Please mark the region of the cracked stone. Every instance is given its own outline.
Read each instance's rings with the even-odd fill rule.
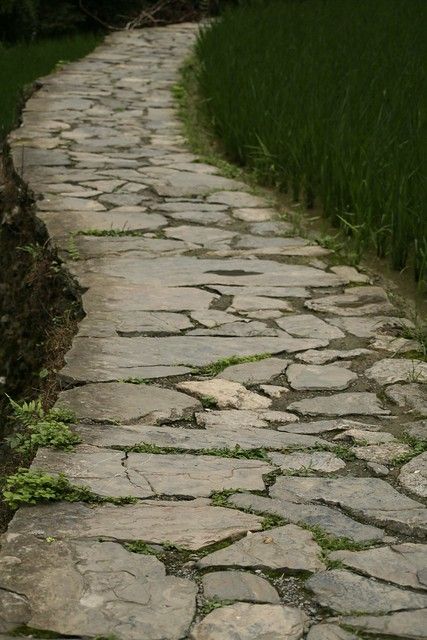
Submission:
[[[3,573],[1,578],[0,576],[0,632],[13,631],[17,627],[27,623],[31,615],[30,606],[27,600],[24,596],[2,588],[3,579],[2,581]],[[7,556],[0,559],[0,566],[6,562],[8,558]],[[15,559],[19,562],[18,558]]]
[[[307,626],[308,620],[306,614],[296,608],[278,605],[237,603],[232,605],[218,608],[210,613],[194,627],[190,635],[190,640],[259,640],[263,638],[270,640],[300,640]]]
[[[286,433],[281,433],[272,429],[246,427],[242,429],[238,427],[220,427],[213,429],[190,429],[162,426],[133,425],[119,426],[106,424],[101,426],[97,425],[80,425],[74,429],[83,438],[83,442],[103,447],[120,446],[134,446],[142,444],[151,444],[163,447],[180,448],[191,451],[202,449],[234,449],[236,445],[243,449],[251,449],[266,448],[276,450],[298,447],[312,448],[326,443],[319,438],[305,435]]]
[[[341,390],[345,389],[353,382],[357,379],[357,374],[341,366],[329,365],[314,365],[292,364],[287,369],[286,374],[291,387],[297,390],[320,390],[324,389],[337,390]]]
[[[362,616],[346,617],[342,618],[342,623],[350,626],[363,632],[384,635],[397,638],[400,640],[424,640],[427,626],[427,608],[414,611],[404,611],[381,616]]]
[[[391,433],[383,431],[376,431],[377,427],[373,425],[370,426],[370,429],[366,428],[370,425],[365,425],[361,423],[357,424],[335,436],[333,440],[342,441],[353,441],[358,444],[365,445],[375,445],[387,443],[396,443],[396,438]]]
[[[125,423],[139,421],[178,419],[188,416],[194,411],[201,408],[200,403],[193,398],[176,391],[150,385],[122,383],[110,383],[106,384],[92,384],[76,387],[60,392],[56,406],[68,408],[73,411],[79,420],[102,422],[120,422]]]
[[[348,430],[352,428],[362,427],[366,428],[368,425],[352,420],[346,419],[339,419],[335,420],[321,420],[313,422],[297,422],[296,424],[280,426],[278,428],[279,431],[288,431],[296,433],[316,435],[317,434],[325,433],[331,431],[339,431]]]
[[[280,603],[280,598],[275,588],[266,579],[248,572],[228,570],[230,571],[218,571],[209,573],[202,577],[202,582],[204,595],[208,600],[229,601],[241,601],[259,603]]]
[[[201,381],[191,381],[179,383],[176,389],[196,395],[199,398],[208,397],[214,399],[220,409],[233,408],[237,409],[258,410],[268,408],[271,404],[271,400],[253,392],[249,391],[241,384],[227,380],[216,378],[211,380]]]
[[[332,453],[328,452],[315,451],[315,452],[302,453],[297,452],[285,455],[278,453],[273,453],[269,454],[269,458],[274,465],[279,466],[281,470],[285,472],[294,470],[299,471],[316,471],[326,473],[332,473],[344,468],[346,465],[344,461]]]
[[[107,539],[119,542],[126,542],[130,540],[141,540],[148,543],[159,544],[171,543],[193,551],[215,543],[247,532],[260,530],[262,519],[256,516],[220,507],[210,506],[208,500],[200,498],[195,500],[177,501],[163,501],[147,500],[134,504],[117,506],[109,504],[96,506],[80,503],[59,503],[42,505],[17,511],[9,527],[9,533],[13,538],[18,534],[26,534],[44,538],[49,537],[64,539]]]
[[[230,497],[229,501],[238,508],[249,509],[261,513],[268,513],[280,516],[294,524],[302,524],[319,527],[327,533],[334,537],[342,537],[361,542],[380,540],[384,537],[384,532],[377,527],[362,524],[337,510],[324,505],[296,503],[289,500],[273,499],[248,493],[239,493]]]
[[[275,358],[266,358],[258,361],[243,363],[230,366],[220,373],[217,377],[244,384],[249,384],[253,385],[269,382],[278,376],[283,374],[290,363],[290,360]]]
[[[156,495],[178,495],[198,497],[203,496],[209,496],[212,492],[238,488],[250,490],[265,490],[262,476],[270,472],[274,469],[266,463],[256,460],[244,460],[207,455],[173,454],[159,455],[130,453],[125,464],[132,487],[130,492],[133,496],[133,489],[148,484]]]
[[[198,561],[198,567],[203,568],[219,566],[242,567],[294,571],[306,571],[315,572],[325,567],[320,559],[320,548],[314,540],[311,532],[295,525],[290,524],[262,532],[251,534],[225,548],[209,554]]]
[[[187,242],[209,247],[221,243],[228,243],[233,239],[236,234],[235,233],[214,227],[200,227],[192,225],[182,225],[182,226],[166,228],[165,233],[166,237],[180,240]]]
[[[316,350],[310,350],[296,355],[296,359],[307,364],[322,365],[337,360],[345,360],[365,355],[369,355],[373,353],[372,350],[360,348],[361,349],[343,350],[344,351],[339,350],[325,349],[320,351]]]
[[[422,498],[427,498],[427,452],[424,452],[413,458],[402,467],[398,479],[400,484],[408,491]]]
[[[427,595],[419,594],[407,591],[394,586],[374,581],[368,578],[353,574],[344,570],[333,570],[322,572],[310,577],[305,586],[313,593],[317,602],[322,605],[340,613],[351,613],[355,611],[366,613],[387,613],[393,611],[422,608],[427,606]]]
[[[420,343],[415,340],[412,340],[401,337],[386,335],[379,335],[371,341],[370,346],[374,349],[388,351],[394,354],[401,353],[406,353],[420,350]]]
[[[364,392],[347,393],[335,394],[328,396],[318,396],[294,402],[286,407],[291,411],[295,411],[303,415],[335,415],[339,416],[350,415],[389,415],[390,411],[385,409],[381,406],[380,401],[374,393]]]
[[[191,331],[186,335],[204,336],[209,335],[217,336],[238,337],[276,336],[280,336],[284,334],[277,329],[267,326],[265,323],[257,321],[246,321],[234,322],[227,324],[223,324],[219,327],[202,329],[198,328]]]
[[[401,407],[406,407],[410,410],[415,412],[423,416],[427,416],[427,397],[425,385],[413,382],[406,384],[399,384],[391,385],[385,388],[385,395],[396,404]]]
[[[427,583],[419,581],[419,574],[427,564],[427,544],[404,543],[390,546],[357,551],[337,551],[330,554],[330,558],[339,561],[349,568],[368,576],[404,587],[408,587],[420,590],[427,590]]]
[[[293,311],[293,307],[289,302],[275,298],[271,298],[263,296],[252,296],[243,294],[234,296],[231,308],[236,311],[268,310],[268,309],[285,311],[289,312]],[[327,346],[323,342],[321,346]]]
[[[369,378],[374,380],[381,385],[386,385],[401,382],[415,382],[420,383],[427,382],[427,364],[418,360],[391,358],[387,358],[377,362],[370,368],[365,371],[365,375]]]
[[[69,382],[104,382],[132,377],[143,377],[149,368],[163,366],[175,367],[204,366],[223,358],[234,356],[250,356],[262,353],[295,352],[313,346],[319,346],[320,341],[280,337],[242,337],[231,340],[226,337],[204,336],[167,336],[160,339],[155,337],[145,337],[75,338],[71,348],[65,357],[66,363],[60,374],[63,379]]]
[[[324,313],[331,313],[340,316],[359,316],[391,313],[395,309],[388,299],[386,292],[381,287],[365,286],[346,288],[343,294],[325,296],[321,298],[317,298],[306,302],[305,306],[312,310]]]
[[[393,530],[416,535],[425,535],[427,528],[427,510],[422,504],[411,499],[395,490],[392,486],[383,480],[376,478],[354,477],[344,477],[335,479],[320,477],[279,477],[270,491],[271,497],[283,500],[288,500],[298,503],[320,503],[339,506],[357,515],[361,515],[382,526],[388,526]]]
[[[290,334],[298,337],[315,338],[330,340],[345,337],[345,334],[339,329],[329,324],[316,316],[308,314],[298,314],[276,320],[276,324]]]
[[[186,634],[194,616],[197,587],[191,580],[167,575],[163,564],[153,556],[129,553],[121,545],[111,542],[85,541],[64,541],[56,540],[50,543],[25,534],[9,541],[4,550],[8,557],[19,557],[19,563],[9,564],[2,562],[0,583],[25,595],[28,602],[29,612],[22,622],[35,629],[46,630],[65,635],[80,636],[109,635],[112,630],[126,640],[178,640]]]

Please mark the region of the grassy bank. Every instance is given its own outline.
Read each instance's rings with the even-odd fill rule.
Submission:
[[[253,169],[260,181],[288,191],[297,199],[304,199],[308,206],[320,202],[327,217],[352,237],[359,256],[372,246],[380,257],[388,256],[393,267],[399,270],[410,264],[418,280],[426,279],[427,265],[427,216],[423,209],[424,199],[423,168],[426,163],[426,127],[423,113],[426,79],[423,63],[426,56],[425,33],[427,4],[422,0],[272,0],[249,3],[228,13],[201,33],[197,46],[199,89],[213,129],[220,138],[230,158]]]
[[[83,34],[74,36],[39,40],[33,43],[22,43],[12,46],[0,45],[0,141],[15,123],[24,87],[30,84],[39,77],[48,74],[58,63],[75,60],[89,53],[102,38],[92,34]]]

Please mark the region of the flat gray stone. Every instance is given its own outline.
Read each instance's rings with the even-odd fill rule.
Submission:
[[[307,636],[307,640],[358,640],[356,636],[349,632],[334,624],[323,623],[311,627],[309,632]]]
[[[312,452],[297,452],[285,455],[278,453],[270,453],[269,458],[274,465],[279,466],[281,470],[285,472],[290,471],[302,471],[306,472],[315,471],[326,473],[332,473],[344,468],[346,465],[342,459],[329,452],[316,451]]]
[[[201,336],[205,335],[235,337],[247,337],[270,336],[283,336],[284,333],[273,327],[268,326],[263,322],[252,320],[254,321],[246,321],[234,322],[228,324],[224,324],[218,327],[214,328],[195,329],[186,335],[192,335]]]
[[[199,323],[208,328],[214,328],[221,325],[225,324],[229,324],[233,322],[237,322],[241,320],[241,318],[232,314],[223,311],[210,309],[205,311],[195,311],[190,314],[192,319]]]
[[[410,543],[401,544],[359,551],[337,551],[330,554],[330,558],[338,560],[347,567],[365,575],[401,586],[421,590],[427,590],[427,583],[420,581],[419,573],[427,567],[427,545]]]
[[[385,394],[389,399],[401,407],[406,407],[410,410],[415,412],[423,416],[427,416],[427,401],[426,386],[416,382],[412,382],[407,384],[397,384],[386,387]]]
[[[325,339],[330,340],[344,337],[346,335],[339,329],[329,324],[316,316],[308,314],[298,314],[276,320],[277,325],[292,335],[299,337]]]
[[[44,448],[39,449],[30,468],[56,475],[63,472],[74,485],[87,487],[97,495],[118,497],[127,496],[143,497],[152,497],[155,493],[146,479],[142,476],[139,482],[133,484],[128,477],[123,463],[126,456],[124,452],[104,450],[85,445],[75,447],[74,451],[59,451],[54,449]]]
[[[179,171],[169,168],[157,167],[144,170],[144,180],[149,184],[151,184],[159,196],[176,197],[182,197],[208,194],[216,190],[236,190],[242,187],[242,183],[215,175],[184,171]],[[208,198],[208,202],[221,202]]]
[[[276,590],[266,579],[248,572],[228,570],[230,571],[219,571],[208,573],[202,577],[203,592],[206,599],[210,600],[227,601],[235,601],[259,603],[270,603],[275,604],[280,603],[280,597]]]
[[[0,587],[0,632],[14,631],[18,627],[27,622],[30,617],[30,609],[28,601],[24,596],[2,588]],[[6,638],[6,636],[1,635],[0,638]],[[11,636],[7,636],[7,639],[12,638]]]
[[[412,340],[401,337],[390,335],[381,335],[381,334],[371,341],[370,346],[374,349],[390,352],[395,355],[396,354],[407,353],[421,350],[420,349],[420,343],[415,340]]]
[[[223,458],[219,456],[181,454],[164,454],[160,455],[129,453],[125,464],[130,484],[137,488],[148,484],[156,495],[209,496],[212,492],[238,488],[250,490],[265,490],[263,475],[267,474],[274,469],[268,464],[258,460],[247,460],[228,458]]]
[[[397,638],[400,640],[424,640],[427,626],[427,608],[414,611],[403,611],[380,616],[351,616],[342,618],[342,623],[350,626],[355,629],[371,634],[379,634]]]
[[[365,286],[346,288],[343,294],[325,296],[321,298],[317,298],[306,302],[305,306],[312,310],[324,313],[331,313],[340,316],[354,316],[358,317],[368,315],[378,315],[391,313],[395,310],[389,301],[386,293],[381,287]]]
[[[274,217],[276,213],[274,209],[264,208],[237,208],[233,210],[233,217],[245,222],[261,223],[270,221]]]
[[[289,312],[293,311],[293,307],[289,302],[276,298],[272,298],[264,296],[253,296],[244,294],[242,295],[236,295],[233,299],[230,309],[240,312],[246,312],[264,310],[279,310],[282,312]],[[322,346],[326,346],[327,342],[322,342]]]
[[[291,411],[295,411],[303,415],[312,415],[310,416],[323,415],[341,416],[350,415],[389,415],[390,411],[383,408],[378,398],[374,393],[364,392],[347,393],[335,394],[328,396],[319,396],[291,403],[287,408]]]
[[[290,364],[289,360],[274,358],[266,358],[258,361],[243,363],[230,366],[220,373],[217,377],[243,384],[256,384],[267,383],[285,372],[286,368]]]
[[[421,504],[401,494],[385,481],[377,478],[353,477],[345,477],[334,479],[321,477],[279,477],[270,491],[271,496],[283,500],[288,500],[298,503],[316,503],[339,506],[356,515],[361,515],[382,526],[388,526],[394,530],[417,535],[424,535],[427,528],[427,509]]]
[[[427,441],[427,420],[419,420],[421,421],[414,422],[404,425],[404,430],[412,437],[418,440]]]
[[[337,419],[333,420],[320,420],[312,422],[301,422],[297,421],[295,424],[283,425],[278,426],[278,431],[288,431],[294,433],[308,434],[313,435],[335,431],[344,431],[353,428],[358,428],[367,426],[362,423],[349,419]]]
[[[53,195],[52,196],[41,201],[37,206],[42,211],[57,211],[61,212],[66,211],[89,211],[94,212],[105,211],[106,207],[96,200],[84,198],[77,198],[65,196]]]
[[[111,383],[107,384],[93,384],[81,386],[60,392],[56,406],[64,407],[72,410],[79,420],[102,422],[124,422],[122,423],[167,419],[178,419],[190,415],[195,410],[200,409],[200,403],[193,398],[176,391],[150,385],[122,383]]]
[[[357,374],[341,366],[329,365],[315,365],[291,364],[286,371],[287,378],[292,388],[298,390],[341,390],[345,389],[353,382],[357,379]]]
[[[346,360],[365,355],[369,355],[373,353],[371,350],[362,348],[357,349],[347,350],[335,350],[331,349],[315,350],[310,350],[296,355],[296,359],[307,364],[322,365],[338,360]]]
[[[167,238],[171,238],[181,240],[188,243],[194,243],[206,247],[210,247],[224,243],[229,244],[236,234],[235,232],[228,231],[214,227],[209,227],[190,225],[182,225],[180,226],[167,228],[164,233]]]
[[[207,202],[214,203],[224,204],[230,207],[243,208],[262,208],[266,206],[266,201],[262,198],[245,192],[237,191],[227,191],[223,191],[217,192],[211,195],[207,198]]]
[[[394,460],[410,452],[410,448],[405,444],[397,442],[390,442],[377,445],[373,445],[356,447],[352,447],[352,451],[358,459],[380,464],[380,465],[387,464],[392,464]]]
[[[400,327],[404,324],[411,325],[411,323],[404,318],[379,315],[375,317],[357,317],[355,313],[347,317],[327,317],[328,322],[357,337],[367,338],[375,337],[379,331],[388,326],[392,328]]]
[[[148,543],[159,544],[171,543],[193,551],[217,542],[251,531],[261,530],[261,519],[257,516],[219,507],[210,506],[208,500],[202,498],[188,501],[164,501],[146,500],[139,503],[119,506],[108,504],[96,506],[80,503],[59,503],[43,505],[17,511],[9,527],[9,532],[12,537],[16,534],[35,535],[42,538],[51,537],[67,540],[81,539],[94,540],[104,539],[119,542],[126,542],[132,540],[141,540]]]
[[[238,493],[229,498],[230,502],[239,508],[250,509],[258,513],[268,513],[280,516],[292,523],[318,527],[333,537],[342,537],[359,542],[363,542],[375,540],[381,540],[384,536],[384,532],[377,527],[362,524],[337,510],[324,505],[314,504],[297,503],[290,500],[274,499],[248,493]]]
[[[379,384],[384,385],[393,384],[399,382],[413,382],[422,383],[427,382],[427,364],[418,360],[414,360],[402,358],[387,358],[377,362],[370,368],[365,371],[365,375],[369,378],[374,380]],[[425,392],[427,398],[427,386]]]
[[[199,398],[207,397],[212,398],[220,409],[232,408],[236,409],[259,410],[268,408],[271,404],[271,400],[261,395],[247,390],[244,386],[239,383],[217,378],[204,381],[191,381],[179,383],[177,389],[194,395]]]
[[[132,377],[144,377],[143,371],[150,367],[161,366],[204,366],[223,358],[234,356],[248,356],[263,353],[295,352],[311,346],[318,346],[319,341],[277,337],[236,338],[232,340],[226,337],[204,336],[172,336],[159,339],[154,337],[142,337],[128,338],[124,337],[106,338],[75,338],[71,350],[65,355],[66,364],[61,371],[61,377],[68,382],[104,382]]]
[[[3,551],[0,583],[9,590],[19,592],[27,600],[29,612],[16,623],[26,624],[32,628],[73,636],[110,635],[112,627],[122,640],[160,640],[178,640],[186,634],[194,616],[197,586],[189,580],[173,576],[167,576],[164,565],[154,556],[130,553],[120,545],[112,542],[56,540],[50,543],[30,535],[10,539]]]
[[[291,524],[249,535],[225,548],[209,554],[198,561],[198,567],[203,568],[219,566],[241,567],[293,571],[306,571],[315,572],[325,567],[320,559],[320,547],[314,542],[311,532],[295,525]]]
[[[379,431],[377,425],[365,425],[361,423],[356,423],[335,436],[333,440],[352,442],[366,446],[369,445],[375,445],[389,443],[397,443],[396,438],[391,433],[384,431]]]
[[[352,613],[356,611],[363,613],[387,613],[404,609],[419,609],[427,606],[427,595],[414,593],[394,586],[374,581],[368,578],[353,574],[344,570],[332,570],[322,572],[310,577],[305,586],[313,592],[315,600],[321,605],[340,613]]]
[[[413,458],[401,468],[399,476],[399,483],[408,491],[422,498],[427,498],[427,451]]]
[[[200,622],[196,624],[190,634],[190,640],[260,640],[264,638],[268,640],[300,640],[307,626],[308,620],[306,614],[296,608],[269,604],[255,604],[237,603],[232,605],[219,608],[211,612]]]
[[[150,426],[138,424],[122,426],[99,425],[79,426],[75,429],[81,436],[84,442],[98,446],[108,447],[113,446],[135,446],[141,444],[152,444],[163,447],[180,448],[189,451],[204,449],[234,449],[237,445],[242,449],[253,449],[264,448],[274,450],[317,447],[325,442],[318,438],[312,436],[288,433],[280,433],[273,429],[257,428],[248,427],[243,429],[228,427],[209,429],[189,429],[163,426]]]
[[[249,284],[246,286],[238,286],[237,282],[232,286],[215,284],[211,288],[217,292],[226,295],[234,296],[237,295],[245,295],[257,297],[262,296],[273,298],[307,298],[311,296],[305,287],[295,286],[290,286],[270,285],[267,283],[263,286],[254,286]]]

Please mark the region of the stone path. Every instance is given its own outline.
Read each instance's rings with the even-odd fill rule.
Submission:
[[[55,637],[137,640],[349,640],[362,637],[426,638],[427,621],[427,455],[413,444],[427,439],[426,364],[407,357],[418,345],[396,336],[396,326],[404,321],[383,290],[351,266],[330,266],[328,251],[292,233],[292,224],[276,214],[267,198],[251,194],[246,185],[220,176],[217,168],[204,164],[185,148],[171,93],[180,67],[194,40],[195,26],[182,26],[114,34],[92,54],[44,80],[42,88],[27,102],[22,126],[10,136],[14,163],[37,197],[37,213],[83,291],[84,317],[60,375],[63,386],[57,405],[72,408],[78,419],[73,428],[82,441],[72,452],[39,449],[32,467],[55,474],[60,472],[108,500],[101,504],[59,502],[19,509],[5,534],[0,559],[0,637],[48,631]],[[109,498],[134,498],[115,505]],[[402,441],[405,430],[413,439]]]

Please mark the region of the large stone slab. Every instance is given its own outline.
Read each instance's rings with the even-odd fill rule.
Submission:
[[[16,513],[9,527],[10,536],[26,534],[44,538],[51,537],[62,539],[110,540],[120,542],[138,540],[158,544],[172,543],[187,549],[195,550],[240,534],[261,529],[261,519],[256,516],[220,507],[212,507],[206,499],[186,501],[162,501],[148,500],[135,504],[116,506],[109,504],[94,507],[83,503],[58,503],[22,509]]]
[[[179,419],[185,416],[189,416],[194,411],[202,407],[196,399],[176,391],[150,385],[123,383],[111,383],[107,384],[94,384],[84,385],[60,392],[56,406],[71,409],[79,420],[101,422],[121,422],[125,423],[141,421],[147,422],[165,419]]]
[[[290,362],[290,360],[275,358],[266,358],[255,362],[248,362],[230,366],[220,373],[217,377],[243,384],[255,384],[268,383],[276,377],[283,374]]]
[[[347,567],[355,570],[360,573],[404,587],[409,587],[420,590],[427,590],[427,544],[402,543],[401,544],[359,551],[337,551],[330,554],[331,559],[339,561]]]
[[[372,317],[358,317],[354,314],[347,317],[328,317],[327,322],[357,337],[366,338],[375,337],[381,331],[388,327],[393,329],[401,327],[402,325],[413,326],[411,322],[404,318],[380,315]]]
[[[321,605],[340,613],[354,613],[355,611],[363,613],[388,613],[394,611],[425,608],[427,604],[427,595],[414,593],[394,586],[374,581],[368,578],[357,575],[344,570],[332,570],[319,573],[309,578],[305,585],[314,593],[315,600]]]
[[[195,625],[190,635],[190,640],[259,640],[263,637],[267,640],[300,640],[307,626],[308,618],[305,613],[295,608],[278,605],[238,603],[216,609],[209,614],[200,622]]]
[[[403,611],[380,616],[370,615],[372,616],[350,616],[341,618],[343,623],[361,631],[366,633],[383,635],[401,640],[424,640],[427,626],[427,608],[414,611]]]
[[[249,535],[225,548],[214,552],[198,560],[198,566],[202,568],[213,567],[239,567],[293,571],[308,571],[313,572],[325,567],[320,559],[320,548],[314,541],[311,532],[294,525],[290,524],[263,532]]]
[[[65,358],[67,364],[61,371],[61,376],[64,380],[76,382],[102,382],[144,376],[144,369],[157,366],[204,366],[220,359],[232,356],[247,356],[265,353],[277,353],[284,352],[291,353],[313,347],[321,346],[320,341],[289,338],[284,337],[276,338],[233,338],[206,336],[174,336],[159,338],[144,337],[126,338],[122,337],[108,338],[75,338],[72,347]]]
[[[387,358],[377,362],[364,373],[369,378],[374,380],[379,384],[384,385],[393,384],[399,382],[415,382],[420,383],[427,382],[427,364],[418,360],[414,360],[403,358]],[[427,386],[425,392],[427,396]]]
[[[294,433],[308,434],[313,435],[336,431],[345,431],[354,428],[365,428],[371,425],[366,425],[357,421],[349,419],[337,419],[333,420],[319,420],[311,422],[302,422],[298,421],[294,424],[278,425],[278,431],[288,431]]]
[[[298,314],[276,320],[277,325],[292,335],[298,337],[315,338],[331,340],[344,337],[346,335],[339,329],[329,324],[316,316],[308,314]]]
[[[358,317],[368,315],[378,315],[391,313],[395,310],[389,301],[386,293],[381,287],[365,286],[346,288],[343,294],[325,296],[321,298],[317,298],[306,302],[305,306],[311,310],[334,314],[340,316],[354,316]]]
[[[129,478],[129,483],[135,487],[144,486],[146,482],[156,495],[209,496],[212,492],[238,488],[263,491],[265,487],[262,476],[272,471],[273,467],[266,463],[258,460],[245,460],[206,455],[174,454],[160,455],[129,453],[125,464],[125,468]]]
[[[297,360],[308,364],[319,365],[327,364],[336,360],[348,360],[365,355],[370,355],[374,352],[368,349],[360,348],[359,349],[341,350],[328,349],[320,350],[309,350],[300,354],[297,354],[296,358]]]
[[[384,532],[380,529],[371,525],[362,524],[337,510],[324,505],[316,504],[297,503],[290,500],[274,499],[248,493],[239,493],[230,497],[229,501],[237,507],[252,510],[257,513],[267,513],[280,516],[292,523],[318,527],[333,537],[346,538],[359,542],[363,542],[375,540],[381,540],[384,536]]]
[[[424,452],[411,460],[402,467],[399,476],[399,482],[406,490],[422,498],[427,498],[427,452]]]
[[[250,321],[244,320],[246,321],[235,322],[224,324],[218,327],[212,328],[201,328],[195,329],[186,335],[196,335],[201,336],[206,335],[236,337],[278,336],[276,337],[284,336],[283,332],[262,322],[254,320]]]
[[[298,390],[341,390],[345,389],[353,382],[357,379],[357,374],[348,370],[344,366],[326,365],[315,365],[293,364],[288,367],[286,374],[289,382],[292,388]]]
[[[229,601],[240,601],[264,603],[280,603],[280,598],[275,588],[265,579],[250,572],[228,570],[230,571],[217,571],[209,573],[203,576],[202,581],[204,595],[208,600]]]
[[[286,425],[289,423],[294,423],[298,421],[298,417],[292,413],[270,410],[245,410],[229,409],[220,411],[214,410],[208,412],[198,413],[195,416],[197,424],[208,429],[221,429],[225,428],[239,431],[248,427],[262,428],[274,425]]]
[[[159,196],[182,197],[208,194],[217,190],[236,190],[242,187],[242,183],[222,177],[209,174],[185,171],[179,171],[170,168],[156,167],[144,170],[144,179],[147,183],[152,185]]]
[[[298,452],[287,454],[273,453],[268,456],[273,464],[279,467],[284,472],[294,471],[309,472],[333,473],[342,469],[346,466],[345,462],[334,454],[329,452],[317,451],[312,452]]]
[[[271,400],[261,395],[247,390],[244,386],[239,383],[217,378],[204,381],[190,381],[179,383],[177,389],[194,395],[199,398],[211,398],[221,410],[229,408],[248,410],[259,410],[268,408],[271,404]]]
[[[163,447],[180,448],[190,451],[205,449],[233,449],[237,446],[243,449],[254,449],[263,448],[275,450],[316,447],[326,442],[317,437],[290,433],[280,433],[271,429],[248,427],[240,430],[232,428],[202,429],[191,429],[162,426],[129,425],[125,426],[113,426],[107,425],[80,426],[74,429],[83,439],[85,443],[108,447],[114,446],[121,447],[132,447],[141,444],[152,444]]]
[[[288,405],[288,409],[304,415],[312,416],[321,415],[343,416],[348,415],[389,415],[390,411],[382,407],[380,401],[374,393],[364,392],[347,393],[335,394],[327,396],[318,396],[311,398],[294,402]]]
[[[349,632],[334,624],[323,623],[311,627],[309,632],[307,636],[307,640],[358,640],[356,635]]]
[[[16,591],[26,598],[29,612],[16,624],[25,624],[32,628],[70,636],[109,636],[112,629],[124,640],[178,640],[187,633],[195,611],[195,600],[197,586],[189,580],[167,575],[163,564],[153,556],[133,554],[125,550],[121,545],[111,542],[54,540],[50,543],[43,539],[23,535],[6,543],[2,556],[0,584],[11,591]]]
[[[355,514],[361,515],[380,525],[387,526],[401,532],[423,535],[427,528],[427,509],[421,504],[401,494],[385,481],[377,478],[351,477],[345,477],[336,479],[313,477],[279,477],[270,491],[272,497],[304,504],[309,502],[339,506]]]

